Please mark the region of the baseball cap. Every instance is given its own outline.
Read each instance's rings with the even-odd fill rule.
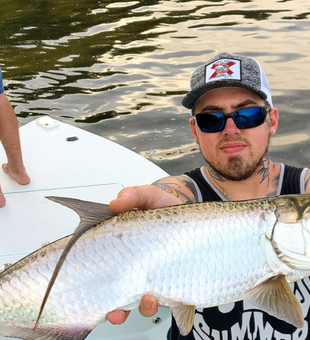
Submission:
[[[224,52],[219,54],[210,60],[196,68],[193,72],[190,78],[190,92],[182,99],[182,105],[189,109],[193,109],[199,99],[206,93],[217,88],[234,87],[240,87],[251,91],[267,101],[271,107],[273,107],[270,86],[266,76],[258,61],[250,57],[242,55],[231,54]]]

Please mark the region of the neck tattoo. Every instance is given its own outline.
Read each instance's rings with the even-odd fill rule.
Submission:
[[[265,156],[260,162],[258,166],[258,174],[261,175],[262,179],[261,178],[260,184],[266,180],[267,180],[267,184],[269,184],[269,173],[270,159],[268,155],[266,154]]]

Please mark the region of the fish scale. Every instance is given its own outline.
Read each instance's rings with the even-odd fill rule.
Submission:
[[[303,268],[290,267],[289,258],[293,256],[291,252],[280,254],[279,247],[286,239],[280,236],[278,228],[292,224],[292,216],[300,216],[310,203],[309,195],[235,202],[210,202],[190,204],[145,211],[135,210],[113,217],[107,206],[65,198],[50,198],[77,211],[82,221],[74,236],[69,236],[47,245],[8,268],[0,274],[0,334],[30,340],[34,339],[49,340],[83,340],[99,322],[105,321],[107,313],[115,309],[131,309],[137,306],[144,294],[151,293],[157,297],[161,305],[170,307],[183,334],[188,333],[192,325],[192,311],[196,308],[210,307],[244,299],[257,304],[261,309],[265,307],[261,285],[267,290],[278,281],[285,286],[285,274],[297,279],[303,277],[309,272],[310,261],[305,253],[298,254],[294,260],[294,266],[303,255]],[[302,316],[298,310],[295,318],[281,314],[276,316],[297,324]],[[303,237],[310,237],[306,219],[303,223]],[[296,237],[300,237],[300,223],[296,219]],[[271,308],[268,312],[276,314],[279,308]],[[284,248],[290,249],[289,238]],[[286,292],[290,300],[295,297]]]

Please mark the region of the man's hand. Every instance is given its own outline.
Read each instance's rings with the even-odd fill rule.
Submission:
[[[112,212],[119,213],[123,213],[129,210],[134,209],[151,209],[160,208],[168,206],[181,204],[183,203],[179,198],[172,195],[164,191],[158,187],[154,185],[144,185],[142,186],[128,187],[121,190],[118,195],[117,199],[110,202],[110,208]]]
[[[157,300],[154,296],[150,295],[145,295],[141,301],[139,309],[141,314],[146,317],[150,317],[155,315],[157,313],[158,309],[158,304]],[[117,310],[116,311],[110,312],[107,317],[109,321],[113,324],[120,324],[124,323],[129,315],[130,311]]]

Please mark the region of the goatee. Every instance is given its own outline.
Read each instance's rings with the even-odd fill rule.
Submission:
[[[229,158],[225,166],[220,166],[214,167],[210,164],[219,175],[227,180],[234,181],[242,181],[247,179],[251,177],[256,173],[257,173],[263,158],[264,158],[265,154],[255,163],[245,163],[242,157],[238,155],[229,157]]]
[[[267,144],[265,150],[259,155],[254,156],[253,152],[250,151],[249,160],[245,160],[241,155],[233,155],[228,158],[227,162],[223,163],[215,160],[215,159],[205,159],[207,163],[211,166],[212,170],[211,169],[212,174],[217,173],[215,177],[219,180],[242,181],[247,179],[251,177],[255,174],[258,174],[264,162],[263,159],[268,152],[268,150],[270,139],[270,135],[269,135]],[[235,139],[232,141],[241,141],[251,149],[251,145],[246,139],[238,138],[237,140]],[[221,141],[218,145],[218,147],[223,144],[232,140],[225,139]]]

